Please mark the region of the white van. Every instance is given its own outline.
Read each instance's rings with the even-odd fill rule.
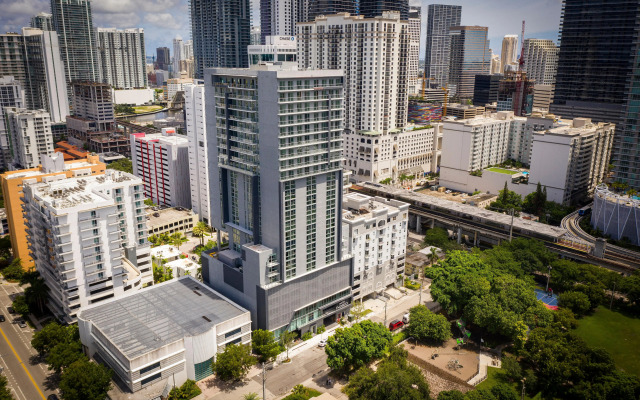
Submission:
[[[402,318],[402,322],[405,324],[408,324],[409,323],[409,319],[410,315],[409,313],[405,314],[404,314]]]

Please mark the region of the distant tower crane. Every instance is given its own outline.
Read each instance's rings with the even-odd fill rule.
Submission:
[[[524,86],[525,86],[524,77],[524,73],[523,71],[525,62],[523,57],[524,53],[524,46],[525,24],[525,19],[522,22],[522,28],[521,39],[522,43],[519,62],[518,70],[515,77],[515,92],[513,100],[514,112],[515,115],[520,116],[523,114]]]

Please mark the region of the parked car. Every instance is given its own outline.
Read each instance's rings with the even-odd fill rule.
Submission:
[[[5,316],[1,314],[0,315],[0,322],[5,322]]]
[[[323,339],[318,343],[318,347],[325,347],[327,343],[327,340],[326,339]]]
[[[404,314],[402,320],[403,324],[408,324],[409,322],[410,314],[408,313],[406,314]]]
[[[402,321],[398,320],[393,320],[389,325],[389,327],[390,331],[394,331],[404,326],[404,324]]]
[[[7,308],[7,309],[10,314],[14,314],[14,311],[12,307],[10,306],[8,307]]]
[[[50,394],[47,398],[47,400],[59,400],[58,396],[55,394]]]
[[[26,328],[27,326],[27,325],[24,320],[19,320],[18,323],[19,327],[22,328]]]

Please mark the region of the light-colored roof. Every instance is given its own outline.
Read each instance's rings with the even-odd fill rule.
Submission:
[[[222,297],[216,292],[189,276],[178,279],[173,280],[138,291],[117,299],[107,301],[86,309],[80,312],[79,319],[90,322],[113,344],[119,349],[122,354],[131,360],[186,337],[202,334],[220,323],[249,312]]]

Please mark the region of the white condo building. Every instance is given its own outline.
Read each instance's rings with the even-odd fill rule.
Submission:
[[[128,173],[107,169],[104,175],[91,176],[91,168],[76,170],[71,178],[61,175],[44,177],[41,182],[24,181],[24,209],[30,252],[37,268],[50,290],[48,306],[55,315],[70,323],[75,321],[78,313],[85,307],[110,298],[119,297],[129,290],[137,290],[153,282],[150,258],[150,247],[147,241],[147,231],[142,181]],[[63,163],[61,156],[56,162]]]
[[[41,154],[52,155],[54,151],[50,114],[44,110],[30,110],[13,107],[8,107],[4,109],[7,134],[9,142],[9,150],[8,155],[13,166],[19,169],[26,169],[38,167]]]
[[[347,238],[344,251],[348,251],[353,257],[353,299],[357,300],[374,292],[378,292],[385,289],[389,286],[401,282],[404,272],[408,226],[408,216],[409,204],[393,200],[377,197],[371,197],[357,193],[350,193],[344,197],[342,209],[343,238]]]
[[[204,84],[188,84],[184,86],[185,94],[185,121],[188,143],[189,173],[191,193],[191,208],[200,217],[198,218],[208,224],[211,224],[211,219],[209,199],[209,180],[208,155],[207,151],[208,145],[205,103]]]
[[[163,128],[162,134],[154,134],[136,133],[131,135],[131,150],[133,169],[133,174],[143,179],[145,196],[152,200],[154,204],[176,207],[191,208],[191,195],[189,179],[189,163],[188,140],[185,136],[176,136],[174,128]]]
[[[512,112],[503,111],[496,114],[463,120],[445,121],[440,169],[440,183],[445,187],[466,192],[472,192],[478,190],[498,193],[507,181],[509,189],[523,196],[535,190],[538,182],[547,188],[548,200],[566,204],[579,200],[588,193],[592,193],[598,183],[604,178],[611,150],[614,125],[609,123],[593,123],[588,119],[580,118],[558,122],[551,118],[537,117],[515,117]],[[509,159],[529,165],[529,171],[522,173],[509,173],[485,169],[491,166],[500,164]],[[525,178],[529,178],[519,182],[519,178]]]
[[[524,59],[524,70],[527,74],[527,78],[534,81],[536,85],[554,85],[557,71],[558,62],[559,48],[552,40],[544,39],[526,39],[524,43],[523,57]]]
[[[361,15],[353,16],[346,13],[316,17],[315,21],[297,24],[298,64],[300,68],[343,70],[345,82],[345,130],[354,132],[365,131],[372,131],[384,133],[406,125],[408,104],[409,44],[410,38],[408,21],[400,21],[400,12],[383,12],[382,16],[366,19]]]
[[[148,86],[145,55],[144,30],[141,28],[135,28],[122,30],[113,28],[97,28],[98,62],[102,81],[111,85],[115,88],[122,89],[143,88]]]
[[[5,169],[7,169],[9,163],[12,159],[10,152],[8,132],[5,122],[4,109],[12,107],[21,108],[26,108],[25,93],[23,87],[13,76],[4,76],[0,78],[0,166]]]
[[[410,37],[409,42],[409,70],[408,74],[410,91],[411,90],[415,91],[417,87],[418,77],[422,75],[419,69],[419,55],[420,51],[421,29],[422,20],[421,17],[421,7],[417,7],[411,6],[409,12],[409,33]],[[418,94],[416,92],[411,94]]]
[[[439,162],[442,139],[442,124],[435,124],[431,126],[409,126],[391,131],[387,133],[362,131],[358,132],[348,131],[344,136],[344,144],[345,168],[351,171],[355,180],[377,182],[390,178],[395,181],[402,174],[411,175],[429,172],[436,172]]]
[[[172,74],[173,78],[180,78],[181,67],[181,60],[185,59],[184,54],[184,43],[181,37],[179,36],[173,39],[173,51]]]

